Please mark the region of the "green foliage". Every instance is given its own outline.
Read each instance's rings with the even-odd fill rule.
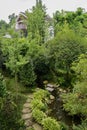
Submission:
[[[86,83],[87,79],[87,60],[86,56],[82,54],[78,59],[77,61],[73,63],[73,67],[72,68],[76,73],[77,77],[78,77],[73,89],[73,92],[72,92],[68,94],[63,95],[63,97],[64,105],[63,105],[66,111],[69,111],[71,115],[80,114],[85,115],[83,116],[87,115],[87,81]]]
[[[44,111],[48,110],[47,109],[47,102],[49,97],[49,93],[45,90],[40,89],[39,91],[38,89],[38,91],[34,93],[34,98],[31,104],[32,104],[32,109],[36,109],[34,108]]]
[[[81,125],[77,126],[73,126],[73,130],[87,130],[87,126],[84,126]]]
[[[73,62],[72,67],[72,68],[75,72],[79,81],[83,81],[82,82],[87,80],[87,55],[83,54],[81,54],[78,59],[77,61]]]
[[[46,80],[46,76],[49,72],[49,63],[48,65],[49,62],[47,58],[46,50],[47,50],[43,45],[41,46],[36,43],[36,41],[32,40],[29,44],[29,50],[27,54],[28,59],[29,57],[29,62],[32,62],[34,69],[34,71],[37,77],[36,82],[37,80],[37,84],[39,81],[39,84],[43,82],[44,78],[44,75]]]
[[[16,17],[15,13],[12,13],[12,14],[8,16],[10,22],[9,23],[11,27],[15,22],[16,18]]]
[[[42,123],[43,125],[43,129],[46,130],[60,130],[60,126],[56,120],[51,118],[52,117],[48,117],[44,119],[43,119]]]
[[[32,110],[32,113],[33,117],[37,122],[38,123],[42,125],[43,120],[47,117],[46,111],[48,107],[47,104],[47,100],[49,96],[49,93],[45,90],[40,89],[38,90],[34,93],[34,97],[32,102],[31,103],[33,112]]]
[[[87,120],[84,121],[83,120],[81,124],[76,126],[77,125],[73,125],[73,130],[87,130]]]
[[[22,120],[21,119],[21,111],[22,105],[24,102],[23,100],[25,99],[20,95],[17,96],[10,93],[7,93],[7,94],[3,100],[2,99],[2,104],[4,105],[0,106],[1,110],[0,108],[0,129],[2,130],[6,130],[10,129],[8,130],[12,129],[16,130],[19,129],[24,130],[24,124]]]
[[[31,34],[32,39],[37,39],[38,43],[39,44],[40,44],[44,43],[45,33],[45,21],[46,13],[45,9],[46,11],[45,6],[42,5],[42,1],[38,1],[34,7],[32,8],[32,12],[28,12],[27,10],[26,14],[28,18],[27,23],[28,27],[28,31],[29,35]]]
[[[27,63],[27,61],[26,57],[24,57],[21,53],[21,49],[23,45],[24,44],[20,44],[20,41],[23,42],[24,42],[21,38],[21,40],[19,38],[19,40],[17,39],[13,39],[15,40],[11,40],[9,44],[8,42],[8,46],[7,44],[6,48],[3,47],[3,50],[8,52],[6,52],[8,55],[8,59],[6,63],[6,67],[10,68],[10,70],[11,70],[13,74],[18,73],[20,67]],[[4,50],[5,48],[7,50]]]
[[[4,36],[5,35],[7,30],[8,30],[9,25],[3,20],[0,20],[0,36]]]
[[[50,69],[55,73],[56,77],[58,77],[57,83],[58,82],[60,84],[69,86],[70,85],[71,85],[72,76],[71,69],[72,68],[70,68],[73,61],[77,59],[79,55],[83,52],[84,53],[85,51],[84,44],[86,41],[81,37],[75,33],[66,26],[63,30],[64,31],[59,32],[54,39],[46,44],[46,45],[48,48],[48,55],[49,59],[48,59],[50,63]],[[84,41],[84,43],[82,42]]]
[[[15,76],[15,86],[13,85],[13,81],[7,83],[9,87],[8,86],[9,91],[15,92],[15,90],[19,89],[15,87],[18,80],[25,86],[35,86],[35,81],[40,84],[45,80],[51,79],[61,85],[66,86],[70,86],[74,85],[72,92],[63,95],[62,98],[64,103],[63,106],[65,110],[69,112],[69,114],[73,115],[78,114],[87,115],[87,82],[86,84],[87,78],[87,56],[83,54],[87,51],[87,38],[85,39],[87,35],[87,13],[82,8],[78,8],[75,12],[66,11],[62,10],[61,12],[57,11],[54,15],[54,31],[55,35],[54,39],[50,40],[45,44],[41,44],[45,42],[47,36],[46,32],[51,24],[47,19],[46,14],[46,9],[41,0],[37,0],[36,5],[32,8],[31,12],[26,11],[25,13],[27,17],[26,23],[27,25],[27,35],[26,39],[24,38],[18,38],[18,34],[14,31],[16,15],[15,14],[9,15],[9,20],[10,20],[9,24],[2,20],[0,22],[0,66],[3,72],[11,76]],[[15,96],[8,94],[7,96],[6,93],[6,88],[5,83],[1,74],[0,75],[0,124],[0,129],[9,130],[17,130],[24,129],[22,121],[20,121],[20,109],[18,104],[22,105],[21,104],[21,96]],[[53,130],[68,129],[63,126],[62,125],[60,129],[60,125],[54,119],[48,118],[44,119],[46,117],[45,113],[48,107],[47,103],[49,96],[49,92],[42,90],[35,92],[32,104],[33,116],[38,123],[42,124],[43,119],[43,123],[44,130]],[[86,129],[87,125],[84,124],[84,128],[83,125],[73,128],[76,130],[82,129]],[[5,33],[11,34],[12,38],[8,39],[4,37]],[[74,78],[76,82],[72,82]],[[78,58],[79,54],[81,56]],[[13,86],[15,88],[12,90]],[[5,94],[6,98],[4,96]]]
[[[6,94],[6,84],[4,79],[2,75],[1,74],[0,72],[0,97],[4,97]]]
[[[74,86],[73,91],[72,93],[69,93],[66,95],[67,94],[63,95],[62,99],[63,98],[64,105],[63,103],[63,105],[65,110],[67,111],[72,115],[80,114],[85,115],[87,114],[87,108],[86,110],[87,106],[87,83],[81,82],[83,83],[78,83]]]
[[[56,11],[54,14],[54,25],[55,35],[64,28],[64,24],[66,23],[70,26],[68,27],[73,30],[78,34],[84,37],[85,36],[86,37],[87,36],[86,29],[87,21],[86,23],[87,19],[87,11],[86,13],[84,9],[79,7],[76,11],[67,11],[61,10],[61,13],[60,11]]]
[[[17,83],[18,75],[17,77],[20,68],[24,65],[28,63],[27,56],[24,56],[27,54],[23,55],[22,52],[21,54],[23,46],[25,43],[25,39],[18,39],[14,38],[14,39],[7,40],[3,40],[3,44],[2,49],[3,47],[2,51],[3,49],[3,55],[6,56],[7,56],[7,58],[5,62],[6,68],[9,69],[11,74],[14,75],[15,79],[15,86],[17,90],[18,88],[17,87]]]
[[[38,109],[35,108],[32,112],[33,118],[40,124],[42,124],[42,120],[46,118],[46,114],[42,111]]]
[[[64,104],[63,105],[64,109],[69,112],[69,114],[73,115],[80,114],[81,110],[81,105],[78,99],[78,95],[70,93],[66,94],[68,95],[64,95],[62,96]]]
[[[42,100],[48,98],[49,96],[49,92],[45,90],[40,89],[40,90],[34,93],[34,99]]]
[[[5,63],[6,58],[7,57],[3,56],[2,47],[2,38],[0,38],[0,65],[1,71],[4,65],[4,61]]]
[[[22,84],[23,82],[23,85],[28,86],[30,87],[35,85],[36,75],[35,74],[33,65],[30,63],[29,63],[25,65],[20,69],[19,73],[19,77]]]
[[[69,129],[68,125],[64,124],[66,123],[60,122],[60,129],[63,130],[69,130]]]
[[[39,90],[34,93],[34,98],[32,102],[33,108],[33,109],[32,113],[34,118],[39,124],[43,125],[44,130],[60,130],[60,126],[56,120],[49,117],[47,117],[47,116],[44,112],[44,111],[43,107],[44,109],[43,104],[45,107],[45,112],[47,109],[46,110],[47,106],[47,103],[46,105],[47,100],[46,100],[48,96],[49,98],[49,93],[45,90]]]
[[[46,106],[41,100],[35,99],[33,100],[31,106],[32,104],[32,109],[36,109],[35,108],[45,111],[46,110]]]

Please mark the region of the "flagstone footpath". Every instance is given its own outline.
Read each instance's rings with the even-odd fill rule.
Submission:
[[[27,99],[24,105],[23,106],[22,114],[22,118],[24,121],[24,122],[26,129],[24,130],[30,130],[31,128],[35,130],[43,130],[43,129],[40,125],[35,122],[34,121],[32,116],[31,103],[31,102],[33,98],[33,93],[28,95],[27,94]]]

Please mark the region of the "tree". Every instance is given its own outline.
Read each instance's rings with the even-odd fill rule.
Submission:
[[[39,45],[38,46],[37,41],[33,40],[29,43],[29,49],[27,55],[27,56],[29,59],[29,61],[30,65],[26,64],[28,65],[25,67],[30,67],[28,69],[29,71],[32,66],[33,68],[31,69],[33,69],[36,75],[36,80],[38,84],[39,82],[39,85],[42,85],[44,78],[46,79],[47,78],[46,74],[47,75],[49,71],[49,67],[48,63],[49,63],[47,58],[46,49],[44,45]],[[30,70],[29,74],[31,72]]]
[[[31,13],[27,11],[26,14],[28,18],[28,22],[27,20],[28,24],[27,22],[28,26],[28,32],[29,36],[31,32],[32,39],[37,38],[35,37],[39,37],[39,44],[44,43],[45,35],[45,21],[46,13],[45,9],[46,11],[45,6],[42,5],[42,1],[40,0],[38,1],[36,1],[36,7],[35,5],[32,9],[32,12]]]
[[[72,68],[75,72],[77,77],[77,80],[75,84],[74,85],[73,91],[70,93],[63,95],[63,100],[64,104],[63,105],[65,110],[67,111],[72,115],[80,114],[85,116],[87,118],[86,114],[87,116],[87,81],[86,83],[87,79],[87,55],[82,54],[82,56],[81,54],[77,61],[73,63]]]
[[[0,20],[0,36],[4,36],[6,32],[7,31],[9,26],[4,20]]]
[[[85,36],[86,35],[87,36],[85,22],[86,24],[87,18],[87,11],[86,13],[84,9],[79,7],[78,9],[77,7],[77,10],[73,12],[74,11],[66,11],[62,10],[61,12],[57,11],[54,13],[54,18],[53,16],[54,22],[54,26],[55,34],[56,36],[57,32],[61,31],[63,29],[64,25],[64,23],[67,23],[68,24],[70,29],[74,30],[75,32],[81,34],[79,35]]]
[[[87,55],[83,54],[81,54],[78,58],[78,60],[74,62],[73,61],[72,68],[75,72],[78,80],[81,82],[86,81],[87,79]]]
[[[27,63],[28,63],[27,57],[26,57],[24,53],[24,56],[21,52],[22,47],[25,43],[24,39],[13,39],[9,40],[9,42],[4,43],[3,48],[3,54],[6,55],[7,55],[7,59],[5,64],[7,68],[9,68],[13,75],[14,75],[15,79],[15,86],[17,89],[17,75],[19,71],[19,68]]]
[[[31,87],[35,85],[36,76],[34,70],[34,66],[31,60],[31,62],[30,62],[29,60],[29,63],[24,65],[25,66],[22,66],[19,72],[19,76],[21,83],[25,84],[24,85],[24,86]]]
[[[76,60],[79,55],[83,52],[83,53],[85,52],[84,45],[84,44],[86,41],[81,37],[68,28],[68,26],[64,26],[66,27],[62,30],[64,31],[59,32],[53,40],[48,42],[48,44],[46,44],[47,48],[48,48],[48,52],[50,65],[51,70],[53,70],[53,71],[58,78],[59,85],[60,84],[64,83],[63,84],[63,85],[68,84],[68,85],[71,84],[71,70],[70,68],[73,61]]]
[[[14,14],[16,13],[12,13],[12,14],[8,16],[9,20],[9,23],[10,27],[14,25],[16,21],[16,17],[18,17]]]

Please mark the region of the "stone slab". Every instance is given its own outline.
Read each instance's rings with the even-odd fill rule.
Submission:
[[[54,88],[47,87],[46,90],[48,90],[50,92],[54,91]]]
[[[25,103],[23,107],[24,108],[29,108],[29,103]]]
[[[28,127],[32,126],[32,124],[33,124],[31,120],[25,120],[25,126]]]
[[[43,128],[38,124],[37,123],[33,124],[33,126],[34,130],[43,130]]]
[[[26,101],[26,103],[30,103],[31,101],[31,99],[29,97]]]
[[[27,113],[31,113],[31,109],[27,108],[24,108],[22,111],[23,114]]]
[[[28,114],[23,114],[22,117],[23,120],[26,120],[32,118],[32,113],[26,113]]]

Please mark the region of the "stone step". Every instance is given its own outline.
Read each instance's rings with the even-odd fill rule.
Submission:
[[[47,90],[50,92],[54,91],[54,88],[46,87],[46,91]]]
[[[31,113],[31,109],[27,108],[24,108],[22,111],[23,114],[30,113]]]
[[[43,130],[43,128],[38,124],[37,123],[33,124],[33,126],[34,130]]]
[[[33,124],[31,120],[25,120],[25,126],[28,127],[32,126]]]
[[[31,103],[28,103],[26,102],[23,107],[24,108],[29,108],[30,110],[31,107]]]
[[[29,108],[29,103],[25,103],[23,107],[24,108]]]
[[[26,130],[33,130],[33,127],[29,126],[30,127],[26,127]]]
[[[23,120],[26,120],[32,118],[32,113],[26,113],[28,114],[23,114],[22,117]]]
[[[33,94],[29,94],[31,95],[27,95],[28,98],[33,99]]]
[[[29,97],[26,101],[26,103],[30,103],[31,101],[31,99]]]

